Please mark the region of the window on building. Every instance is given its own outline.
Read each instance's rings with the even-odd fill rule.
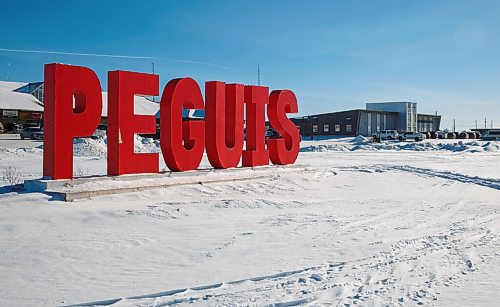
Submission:
[[[372,115],[373,114],[369,113],[367,115],[367,127],[368,135],[371,135],[372,125]]]
[[[352,132],[352,125],[346,125],[346,132],[349,132],[347,133]]]
[[[44,87],[42,84],[40,87],[33,92],[33,96],[35,96],[39,101],[43,103],[44,101]]]
[[[326,124],[324,126],[324,132],[329,132],[329,126],[330,125]]]
[[[335,124],[335,132],[340,132],[341,130],[341,125],[339,124]]]
[[[317,133],[318,131],[318,125],[313,125],[313,129],[312,127],[313,133]]]
[[[18,118],[18,111],[16,110],[3,110],[1,115],[2,115],[3,118]]]

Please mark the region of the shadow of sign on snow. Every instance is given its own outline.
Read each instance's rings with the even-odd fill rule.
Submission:
[[[0,196],[5,195],[3,194],[15,193],[19,195],[31,194],[30,193],[32,192],[25,191],[23,184],[17,184],[15,185],[10,185],[0,186]],[[59,194],[46,191],[47,192],[39,192],[46,195],[50,197],[48,200],[51,201],[64,201],[64,198],[60,195]],[[5,205],[6,205],[10,204],[6,202]]]

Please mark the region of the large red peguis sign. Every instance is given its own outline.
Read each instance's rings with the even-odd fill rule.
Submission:
[[[205,100],[199,86],[192,78],[180,78],[169,81],[163,91],[160,104],[160,137],[161,151],[167,167],[173,171],[197,170],[205,150],[210,164],[215,168],[230,168],[238,166],[240,159],[242,167],[267,166],[269,162],[280,165],[293,164],[298,157],[300,138],[298,130],[286,114],[298,112],[297,99],[291,90],[276,90],[269,93],[269,87],[237,84],[228,84],[218,81],[205,82]],[[43,175],[52,179],[73,179],[73,138],[91,136],[101,120],[102,105],[101,84],[95,72],[88,68],[61,64],[45,64],[44,136]],[[134,95],[159,96],[159,75],[124,71],[110,71],[108,75],[108,136],[107,172],[110,176],[139,173],[159,173],[159,153],[134,153],[134,134],[152,134],[156,132],[156,116],[134,114]],[[205,120],[183,120],[182,109],[205,109]],[[280,137],[265,141],[266,108],[270,125],[279,133]]]

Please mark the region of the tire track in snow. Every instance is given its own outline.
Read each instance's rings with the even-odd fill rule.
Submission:
[[[366,258],[345,262],[333,262],[325,265],[271,275],[174,290],[76,305],[75,306],[111,305],[116,304],[143,306],[153,305],[158,306],[190,304],[195,303],[213,305],[248,305],[257,302],[266,303],[270,306],[291,306],[310,303],[379,305],[380,304],[405,305],[410,303],[436,305],[440,297],[439,287],[453,286],[465,275],[484,268],[488,264],[478,263],[468,257],[468,250],[480,246],[485,246],[498,239],[498,234],[488,229],[488,225],[498,223],[500,212],[497,210],[486,215],[477,215],[471,218],[450,223],[445,229],[438,232],[397,241],[387,248]],[[368,172],[402,171],[432,176],[435,171],[424,169],[417,173],[412,167],[383,167],[374,169],[363,168]],[[405,207],[395,212],[369,218],[362,222],[369,225],[376,224],[389,216],[396,217],[402,214],[410,214]],[[474,177],[461,178],[459,174],[453,174],[463,182]],[[437,269],[440,265],[447,266],[444,274]],[[448,172],[436,172],[451,180]],[[363,171],[362,167],[350,170]],[[405,278],[411,278],[409,283]]]
[[[187,288],[183,288],[158,292],[149,294],[133,296],[124,298],[117,298],[105,300],[82,303],[67,305],[64,307],[89,306],[109,306],[122,301],[130,302],[136,300],[172,297],[176,295],[185,293],[190,295],[190,298],[184,299],[177,298],[172,303],[166,304],[168,305],[185,302],[190,302],[198,300],[198,299],[203,300],[206,296],[196,298],[192,295],[197,292],[201,292],[222,288],[225,286],[236,285],[242,284],[248,282],[255,282],[255,283],[287,277],[319,268],[317,267],[310,267],[291,271],[287,271],[270,275],[266,275],[249,278],[217,283],[213,284],[198,286]],[[134,303],[141,305],[140,301]],[[291,305],[281,305],[284,306],[293,306]]]
[[[421,304],[438,305],[441,287],[456,286],[461,279],[477,270],[490,269],[487,262],[469,258],[469,251],[486,246],[500,239],[494,228],[500,219],[500,209],[481,215],[451,223],[447,229],[434,233],[399,240],[386,249],[365,258],[351,261],[332,261],[326,264],[269,275],[171,290],[142,295],[78,304],[69,306],[107,306],[111,305],[158,306],[179,305],[197,303],[207,305],[245,305],[257,302],[262,305],[273,306],[292,306],[311,303],[371,305],[389,304],[394,305]]]
[[[487,178],[483,178],[478,176],[470,176],[458,173],[455,173],[447,171],[438,171],[430,169],[424,168],[419,168],[405,165],[403,166],[395,166],[391,167],[391,169],[403,171],[412,173],[416,173],[433,177],[439,177],[445,179],[459,182],[469,184],[474,184],[498,190],[500,190],[500,179]]]
[[[427,175],[425,176],[436,177],[467,184],[474,184],[498,190],[500,190],[500,179],[490,178],[485,178],[477,176],[470,176],[463,174],[446,171],[439,171],[427,168],[422,168],[405,165],[398,166],[382,165],[376,165],[366,166],[344,167],[338,169],[342,171],[353,171],[369,173],[380,173],[390,171],[401,171],[416,174]]]

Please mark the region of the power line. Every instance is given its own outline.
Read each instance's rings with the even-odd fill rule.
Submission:
[[[10,52],[25,53],[49,54],[65,55],[82,56],[107,57],[116,58],[141,59],[159,59],[155,57],[146,56],[142,56],[120,55],[105,54],[89,53],[84,53],[68,52],[56,51],[36,50],[16,49],[0,48],[0,51]]]

